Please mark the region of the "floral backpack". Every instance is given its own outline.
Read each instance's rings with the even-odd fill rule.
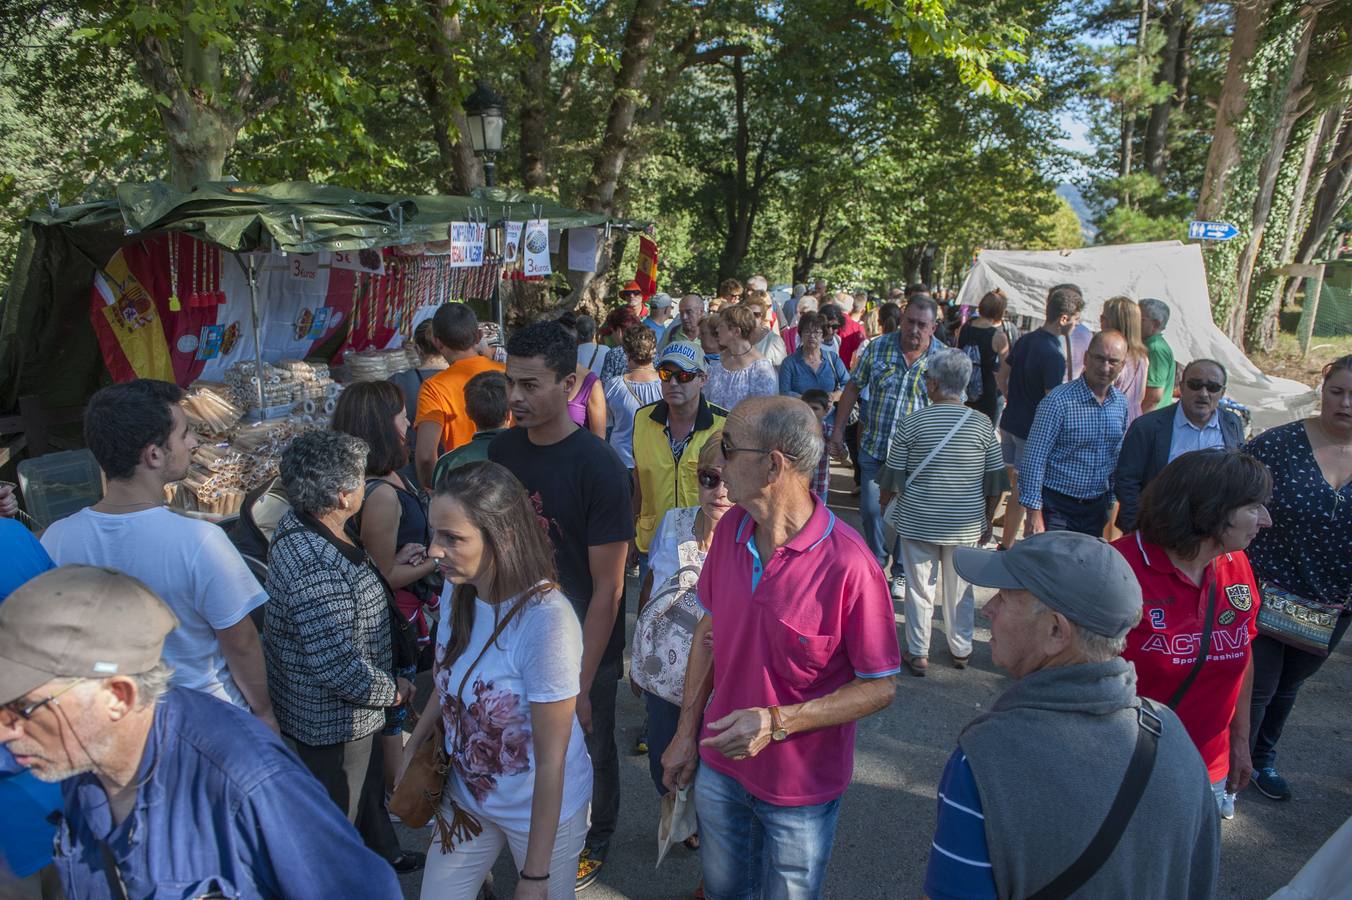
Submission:
[[[694,515],[698,508],[681,509],[675,524],[679,534],[691,534],[692,538],[677,545],[680,569],[655,588],[651,597],[639,614],[634,634],[631,665],[632,677],[639,687],[677,706],[682,704],[685,675],[695,629],[704,614],[697,598],[697,584],[704,557],[693,537]]]

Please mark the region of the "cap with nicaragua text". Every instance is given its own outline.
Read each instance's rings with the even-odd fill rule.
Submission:
[[[0,605],[0,703],[9,703],[56,677],[106,678],[115,675],[140,674],[153,668],[160,660],[165,638],[179,623],[167,605],[141,581],[117,570],[84,565],[66,565],[41,574],[12,592]]]
[[[707,374],[708,368],[704,353],[700,345],[689,341],[673,341],[664,348],[654,365],[658,367],[670,363],[688,372]]]

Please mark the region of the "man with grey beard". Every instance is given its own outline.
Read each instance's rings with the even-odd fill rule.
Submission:
[[[16,589],[0,606],[0,742],[40,781],[61,782],[62,804],[53,860],[68,898],[108,898],[229,896],[238,898],[367,896],[398,899],[401,894],[391,866],[366,847],[321,786],[261,721],[244,710],[197,690],[168,686],[172,671],[161,658],[164,639],[179,623],[168,607],[139,580],[111,569],[70,564],[44,573]]]

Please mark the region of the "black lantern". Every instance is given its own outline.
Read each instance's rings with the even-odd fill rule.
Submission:
[[[463,107],[467,117],[470,142],[475,153],[483,159],[486,184],[490,187],[494,186],[494,157],[502,150],[502,138],[505,119],[503,98],[481,80],[474,91],[464,102]]]

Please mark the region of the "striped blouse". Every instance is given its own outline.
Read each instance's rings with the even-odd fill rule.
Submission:
[[[991,419],[981,414],[971,414],[936,458],[923,469],[909,489],[905,489],[906,480],[970,408],[960,404],[942,403],[924,407],[904,417],[900,422],[885,465],[878,478],[881,489],[902,495],[889,521],[900,537],[940,544],[972,543],[979,540],[985,527],[986,497],[997,496],[1009,486],[1002,456]]]

